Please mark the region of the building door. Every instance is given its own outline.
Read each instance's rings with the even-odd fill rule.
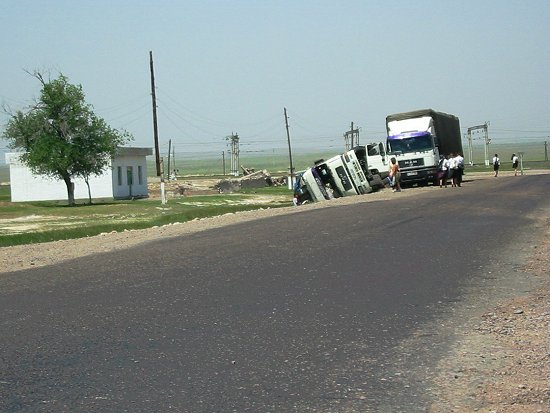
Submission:
[[[133,167],[131,166],[127,166],[127,183],[129,190],[129,197],[131,197],[133,196],[132,192],[133,178]]]

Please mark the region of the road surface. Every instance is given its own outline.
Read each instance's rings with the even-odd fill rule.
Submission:
[[[0,339],[0,411],[7,412],[243,412],[426,411],[431,402],[433,369],[453,338],[449,330],[462,305],[507,283],[537,235],[532,232],[540,215],[548,212],[550,183],[547,175],[466,182],[462,188],[435,189],[414,197],[401,197],[398,192],[392,200],[324,208],[235,225],[135,247],[128,250],[86,257],[54,266],[9,273],[0,277],[0,308],[2,332]]]

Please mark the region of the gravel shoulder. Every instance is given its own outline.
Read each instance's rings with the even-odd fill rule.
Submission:
[[[484,284],[473,286],[467,294],[467,300],[451,310],[451,319],[441,320],[437,328],[439,335],[452,337],[449,349],[436,366],[432,375],[433,388],[432,395],[434,402],[428,412],[535,413],[550,413],[550,213],[540,218],[537,225],[542,235],[537,245],[526,245],[523,252],[518,253],[522,258],[520,266],[514,267],[503,261],[499,270],[509,272],[501,277],[497,285],[490,287]]]
[[[492,302],[490,310],[480,312],[466,304],[463,308],[457,308],[450,324],[452,342],[446,357],[440,361],[432,375],[434,403],[428,411],[433,412],[531,413],[550,412],[550,216],[540,217],[539,225],[543,235],[539,244],[532,246],[526,256],[525,265],[517,272],[534,277],[536,288],[519,287],[512,295]],[[57,241],[49,243],[0,248],[0,274],[42,266],[52,265],[65,261],[89,255],[128,248],[138,244],[163,238],[184,235],[251,220],[294,213],[301,213],[314,208],[327,208],[359,202],[375,202],[396,197],[400,198],[418,196],[430,188],[419,188],[395,194],[387,190],[363,196],[336,199],[329,202],[293,207],[244,212],[141,230],[108,233],[77,240]],[[490,179],[490,174],[478,175],[468,174],[467,179]],[[550,173],[550,171],[530,171],[530,173]]]
[[[442,330],[447,329],[453,340],[447,355],[438,362],[433,378],[433,404],[429,412],[446,412],[465,413],[470,412],[493,413],[550,413],[550,211],[546,210],[539,216],[532,216],[539,236],[525,241],[522,252],[513,246],[505,253],[511,257],[519,257],[520,266],[508,269],[511,275],[499,280],[499,285],[486,290],[485,286],[474,286],[467,301],[453,311],[452,319],[443,321],[449,324]],[[500,270],[508,265],[501,263]]]

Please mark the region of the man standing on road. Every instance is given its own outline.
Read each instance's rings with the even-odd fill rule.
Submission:
[[[454,177],[454,182],[456,186],[461,187],[462,182],[462,178],[464,171],[464,160],[463,156],[459,153],[456,154],[455,161],[456,167]]]
[[[452,152],[449,156],[449,166],[448,170],[449,174],[448,176],[451,180],[452,182],[452,187],[456,187],[456,176],[458,172],[457,169],[457,165],[456,161],[457,159],[453,153]]]
[[[445,155],[440,155],[440,160],[438,166],[438,174],[437,176],[440,188],[444,187],[442,186],[444,185],[446,189],[447,187],[447,179],[449,163],[448,157]]]
[[[401,192],[401,188],[400,184],[401,174],[400,170],[399,165],[395,157],[392,157],[390,161],[389,172],[388,181],[389,179],[390,184],[393,188],[393,192]]]
[[[512,162],[512,166],[514,170],[514,176],[517,176],[517,170],[519,162],[519,158],[517,157],[515,153],[513,153],[511,158]]]
[[[494,177],[497,177],[500,165],[500,160],[498,156],[498,154],[495,154],[492,161],[493,164],[494,174],[495,172]]]

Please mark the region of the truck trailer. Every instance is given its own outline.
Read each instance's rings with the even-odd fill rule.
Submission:
[[[453,115],[428,109],[393,114],[386,117],[387,140],[387,149],[390,157],[395,157],[400,167],[402,183],[435,183],[437,179],[437,172],[440,155],[463,153],[459,119]]]

